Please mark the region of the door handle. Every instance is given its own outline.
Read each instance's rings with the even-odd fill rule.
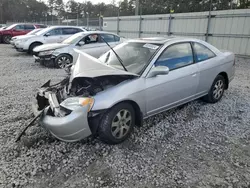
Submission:
[[[191,74],[192,77],[196,77],[197,75],[197,73],[195,73]]]

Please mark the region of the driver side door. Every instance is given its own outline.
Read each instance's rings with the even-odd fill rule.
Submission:
[[[80,41],[84,41],[85,44],[81,46],[79,46],[79,50],[84,52],[92,56],[97,58],[99,57],[101,53],[100,53],[102,45],[99,42],[99,38],[100,38],[99,34],[91,34],[86,36]]]
[[[54,29],[53,29],[47,32],[44,36],[44,43],[53,43],[62,42],[64,38],[63,39],[62,28],[56,28]]]
[[[12,30],[12,36],[16,36],[25,35],[27,33],[25,29],[25,26],[23,25],[16,25]]]
[[[150,116],[155,114],[166,110],[184,103],[189,101],[195,97],[199,81],[199,73],[197,64],[195,64],[194,59],[192,48],[189,42],[183,43],[177,43],[170,46],[166,48],[154,64],[152,68],[159,66],[167,66],[170,70],[167,75],[160,75],[153,77],[145,79],[146,93],[146,107],[147,115]]]

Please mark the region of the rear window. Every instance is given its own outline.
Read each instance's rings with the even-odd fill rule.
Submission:
[[[37,28],[47,28],[47,26],[45,25],[36,25]]]

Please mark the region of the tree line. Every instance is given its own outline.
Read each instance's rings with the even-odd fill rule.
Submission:
[[[107,4],[102,3],[96,4],[91,3],[91,1],[87,1],[82,3],[77,2],[74,0],[70,0],[66,3],[63,2],[63,0],[48,0],[46,4],[43,0],[0,0],[0,23],[4,23],[7,21],[20,21],[35,22],[54,19],[75,19],[76,17],[83,18],[89,17],[94,18],[101,16],[107,17],[120,15],[121,16],[135,15],[135,0],[113,0],[111,3]],[[194,12],[207,11],[211,8],[213,10],[223,10],[241,8],[250,8],[250,0],[140,0],[139,12],[144,15],[147,14],[162,14],[172,12],[178,13],[187,12]]]

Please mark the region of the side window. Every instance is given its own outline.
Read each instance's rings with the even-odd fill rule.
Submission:
[[[84,40],[85,44],[89,44],[96,43],[98,42],[98,38],[99,38],[97,34],[91,34],[87,36],[84,38]]]
[[[120,41],[120,37],[116,36],[115,37],[115,41],[118,42]]]
[[[25,29],[24,25],[16,25],[15,28],[15,30],[24,30]]]
[[[48,32],[49,34],[50,32],[50,36],[62,35],[62,29],[60,28],[56,28],[58,29],[54,29]]]
[[[103,37],[105,41],[109,43],[110,42],[115,42],[115,38],[114,35],[110,34],[103,34],[101,35],[102,39],[101,37],[101,42],[105,42],[103,40]]]
[[[158,59],[155,64],[155,66],[166,66],[171,70],[172,70],[186,66],[191,64],[194,62],[192,49],[190,43],[181,43],[179,44],[175,44],[168,47],[166,49],[161,55]]]
[[[63,35],[72,35],[76,33],[76,32],[75,28],[63,28],[62,31],[63,31]]]
[[[35,29],[34,25],[25,25],[24,28],[25,26],[25,30],[34,30]]]
[[[196,61],[198,62],[206,60],[212,58],[216,56],[212,51],[203,45],[198,43],[193,43],[193,47],[195,52]]]

